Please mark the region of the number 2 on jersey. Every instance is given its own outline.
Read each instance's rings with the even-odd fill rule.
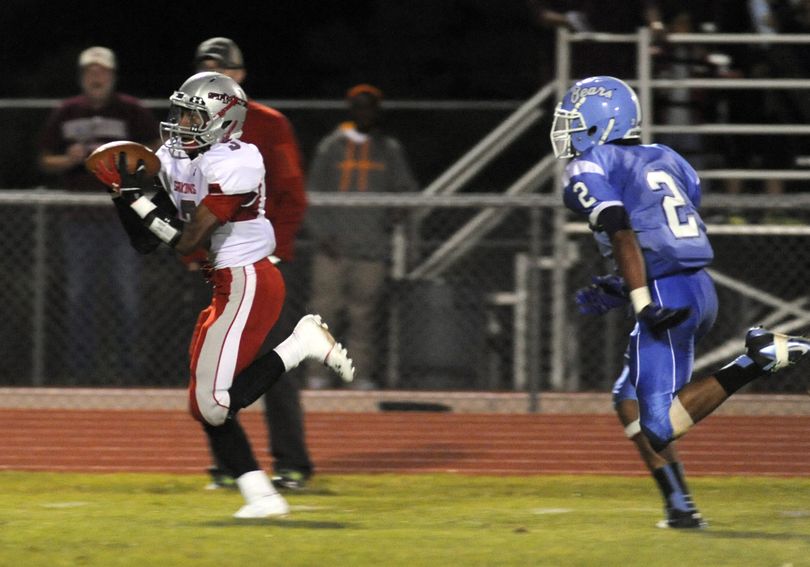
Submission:
[[[589,195],[589,191],[587,187],[584,183],[580,181],[574,184],[572,188],[573,192],[577,195],[577,199],[584,209],[588,209],[598,201],[595,198]]]
[[[677,238],[692,238],[700,236],[700,232],[696,218],[694,214],[686,214],[683,221],[679,214],[679,209],[687,204],[682,192],[670,174],[661,170],[647,172],[646,178],[649,188],[653,191],[658,191],[666,187],[672,195],[664,195],[662,203],[668,225],[673,234]]]

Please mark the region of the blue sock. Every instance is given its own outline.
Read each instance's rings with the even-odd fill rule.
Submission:
[[[683,511],[691,512],[697,510],[684,480],[682,467],[680,463],[668,463],[662,467],[654,470],[653,475],[666,503],[667,507]]]

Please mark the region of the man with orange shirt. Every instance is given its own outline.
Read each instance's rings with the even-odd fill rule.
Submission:
[[[353,384],[356,389],[373,389],[382,385],[383,363],[379,356],[384,298],[385,283],[391,260],[391,227],[397,219],[396,214],[382,208],[356,207],[322,208],[312,210],[307,219],[307,227],[316,247],[312,267],[311,307],[324,310],[323,316],[331,321],[341,321],[340,312],[344,312],[348,327],[345,335],[352,352],[358,374]],[[321,140],[308,170],[307,187],[310,192],[355,193],[377,193],[416,192],[419,187],[400,142],[383,129],[383,92],[371,84],[358,84],[347,91],[345,101],[350,120],[343,123]]]
[[[276,110],[248,99],[246,118],[241,139],[258,147],[263,158],[266,172],[265,182],[267,193],[266,215],[273,225],[277,244],[274,254],[279,260],[278,266],[287,282],[293,279],[289,269],[294,256],[295,237],[303,220],[307,205],[300,155],[293,129],[285,116]],[[295,489],[303,488],[313,469],[306,445],[299,385],[294,375],[286,374],[266,395],[264,401],[274,473],[273,482],[278,488]],[[227,75],[241,85],[247,75],[241,50],[230,38],[214,37],[202,42],[196,49],[195,64],[197,71],[215,71]],[[299,315],[287,300],[277,325],[268,336],[266,345],[274,345],[288,335]],[[230,484],[229,472],[218,466],[211,469],[213,479],[212,488]]]

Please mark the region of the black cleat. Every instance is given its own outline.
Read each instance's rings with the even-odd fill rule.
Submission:
[[[204,487],[208,490],[229,489],[233,490],[237,489],[237,485],[233,476],[228,472],[216,466],[212,466],[207,469],[207,471],[211,478],[210,483]]]
[[[680,510],[672,508],[666,508],[666,518],[659,521],[656,525],[658,528],[687,529],[704,529],[708,527],[708,523],[697,510],[690,511]]]
[[[747,355],[760,367],[767,372],[775,372],[794,363],[810,351],[810,340],[800,336],[793,336],[775,332],[759,327],[750,328],[746,335],[746,341]]]
[[[308,475],[302,472],[295,470],[281,470],[276,472],[272,478],[272,483],[278,490],[289,490],[293,491],[305,489],[308,478]]]

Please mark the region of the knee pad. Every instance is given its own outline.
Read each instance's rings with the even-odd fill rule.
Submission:
[[[670,422],[671,422],[673,433],[673,438],[679,437],[686,433],[694,424],[694,422],[691,416],[683,406],[679,398],[675,396],[669,411]]]

